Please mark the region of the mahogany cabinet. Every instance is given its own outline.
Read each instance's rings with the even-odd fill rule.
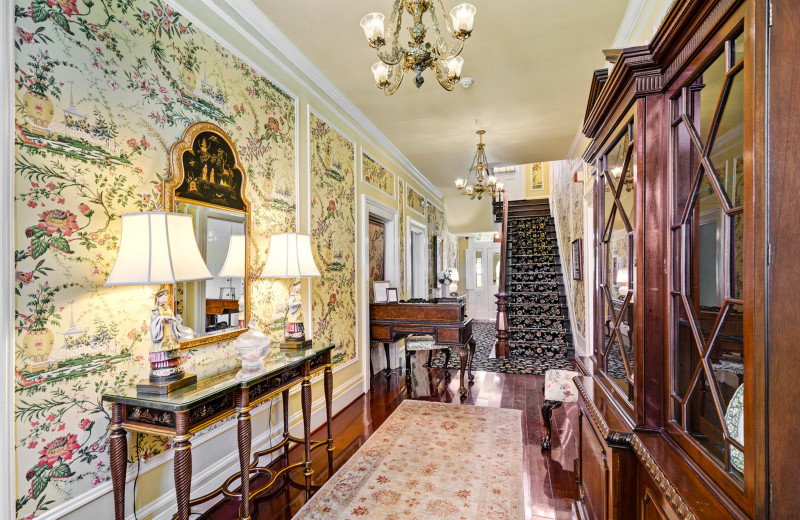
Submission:
[[[591,353],[577,362],[585,377],[576,378],[580,394],[579,476],[581,499],[573,508],[578,518],[618,519],[790,518],[800,507],[800,495],[793,489],[800,480],[797,464],[800,442],[800,386],[793,382],[800,370],[796,337],[800,337],[800,285],[799,178],[791,167],[799,161],[800,111],[791,93],[800,79],[796,55],[800,4],[781,0],[782,11],[771,13],[769,0],[675,0],[649,45],[623,49],[610,74],[594,72],[583,132],[591,141],[583,157],[593,173],[587,178],[594,190],[593,244],[594,270]]]

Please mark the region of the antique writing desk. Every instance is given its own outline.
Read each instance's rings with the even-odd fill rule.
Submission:
[[[127,431],[170,437],[174,442],[174,476],[178,512],[173,518],[188,520],[191,507],[220,496],[241,500],[240,519],[250,519],[250,500],[271,489],[280,476],[302,465],[307,495],[309,495],[312,470],[310,462],[310,451],[325,445],[330,458],[334,449],[331,428],[333,382],[332,377],[331,354],[334,344],[323,346],[294,351],[269,350],[263,371],[245,377],[235,371],[208,378],[166,395],[137,394],[135,385],[103,395],[103,401],[111,404],[110,462],[115,504],[115,520],[124,520],[125,480],[128,454]],[[192,466],[190,438],[195,433],[235,413],[238,417],[237,429],[240,472],[231,475],[217,490],[190,501],[190,489]],[[254,453],[251,461],[251,434],[250,409],[278,395],[283,395],[284,431],[282,441],[269,449]],[[310,440],[311,400],[311,376],[324,370],[324,387],[326,406],[327,440],[315,441]],[[287,461],[290,443],[303,444],[305,449],[303,461],[290,465],[276,472],[259,465],[259,458],[282,448]],[[288,399],[290,387],[301,383],[301,392],[304,438],[289,435],[288,412]],[[269,482],[258,489],[250,490],[250,481],[257,475],[267,476]],[[231,483],[241,478],[241,486],[231,490]]]
[[[436,344],[458,346],[461,365],[459,393],[466,396],[467,390],[463,381],[467,370],[469,382],[474,379],[471,368],[476,346],[472,333],[472,318],[467,318],[465,311],[466,301],[464,297],[428,302],[416,303],[374,303],[370,305],[370,336],[371,346],[383,342],[386,354],[387,372],[389,368],[389,344],[412,335],[425,335],[432,336]]]

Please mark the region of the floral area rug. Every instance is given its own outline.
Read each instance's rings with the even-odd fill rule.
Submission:
[[[473,336],[476,341],[476,352],[472,367],[473,371],[482,371],[504,373],[540,375],[551,369],[572,370],[570,362],[566,358],[531,357],[513,356],[506,359],[490,358],[496,335],[494,322],[482,321],[474,321],[473,326]],[[439,351],[432,358],[431,367],[444,368],[445,355]],[[459,369],[460,365],[457,348],[453,348],[449,365],[449,369]]]
[[[458,520],[507,520],[524,518],[522,469],[523,457],[521,411],[515,410],[406,400],[344,465],[299,511],[294,520],[366,519],[375,520],[400,520],[444,518]]]

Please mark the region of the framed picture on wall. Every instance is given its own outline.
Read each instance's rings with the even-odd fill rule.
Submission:
[[[388,288],[387,291],[387,303],[398,303],[398,289],[396,288]]]
[[[572,241],[572,280],[583,280],[582,263],[582,240],[583,239],[579,238]]]
[[[377,280],[373,282],[373,303],[387,303],[387,293],[391,283],[390,281]]]

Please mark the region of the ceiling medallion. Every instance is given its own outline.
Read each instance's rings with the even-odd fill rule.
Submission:
[[[383,90],[387,96],[393,94],[400,85],[406,71],[413,71],[416,75],[414,81],[418,89],[424,83],[423,72],[428,68],[432,68],[440,85],[450,92],[459,81],[463,60],[459,55],[463,49],[465,40],[471,35],[476,8],[468,3],[459,4],[450,11],[450,19],[446,16],[442,0],[438,0],[447,31],[457,42],[447,43],[440,31],[440,26],[433,0],[395,0],[389,24],[389,32],[385,36],[384,23],[384,15],[380,13],[371,13],[363,17],[360,24],[364,30],[370,46],[375,49],[380,60],[371,67],[377,87]],[[413,17],[414,24],[408,28],[412,39],[407,50],[399,44],[403,8]],[[435,37],[435,42],[425,42],[427,29],[422,20],[423,14],[429,11],[431,15]],[[381,49],[390,41],[390,48]]]
[[[485,130],[478,130],[476,133],[480,136],[480,141],[477,146],[477,150],[471,166],[465,179],[459,179],[455,181],[457,188],[462,195],[466,195],[473,199],[481,199],[484,192],[488,192],[493,197],[497,196],[503,189],[503,184],[497,182],[489,167],[485,152],[485,146],[482,140]],[[470,179],[474,171],[475,182],[470,185]]]

